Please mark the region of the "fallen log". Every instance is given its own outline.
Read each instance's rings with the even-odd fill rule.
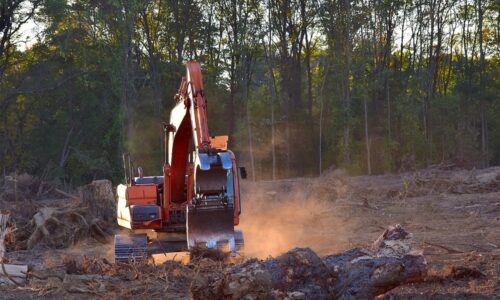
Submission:
[[[321,258],[309,248],[296,248],[278,257],[265,260],[252,259],[242,264],[216,271],[209,263],[206,268],[201,268],[191,284],[190,292],[193,299],[238,299],[242,298],[255,299],[372,299],[402,284],[424,280],[427,265],[421,251],[415,251],[412,246],[412,236],[399,225],[388,228],[375,242],[370,249],[364,249],[358,248],[349,250],[342,253]]]
[[[20,265],[6,264],[2,263],[0,270],[0,284],[13,284],[20,285],[26,283],[26,278],[28,271],[28,266],[26,265]]]
[[[20,265],[8,264],[4,264],[2,272],[0,272],[0,275],[7,275],[5,274],[6,272],[9,276],[16,277],[26,277],[26,273],[28,272],[28,266],[26,265]]]
[[[334,285],[335,298],[344,299],[370,299],[382,294],[402,284],[423,281],[427,270],[427,263],[421,251],[413,250],[412,246],[412,235],[406,231],[399,225],[389,227],[373,244],[370,250],[360,249],[353,249],[341,254],[331,255],[324,258],[324,262],[331,268],[337,270],[338,279]]]
[[[3,258],[5,253],[5,243],[4,245],[5,238],[8,232],[8,228],[7,224],[10,216],[10,214],[4,214],[0,212],[0,262]]]

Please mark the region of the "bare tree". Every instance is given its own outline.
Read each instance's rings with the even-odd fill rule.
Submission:
[[[484,100],[484,80],[485,62],[484,39],[484,31],[483,29],[484,13],[482,0],[476,0],[476,4],[478,23],[479,49],[480,53],[479,66],[479,89],[480,109],[481,131],[481,151],[482,166],[487,168],[488,164],[488,144],[487,135],[488,128],[487,121],[486,104]]]

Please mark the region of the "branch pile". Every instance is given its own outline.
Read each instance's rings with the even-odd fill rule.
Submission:
[[[83,238],[91,237],[103,243],[107,242],[112,233],[112,229],[115,223],[114,212],[114,196],[111,182],[107,180],[94,181],[90,184],[80,187],[78,196],[63,191],[45,182],[40,182],[27,175],[20,175],[16,177],[7,178],[0,194],[0,201],[3,207],[10,211],[13,222],[17,228],[15,234],[15,242],[6,244],[16,250],[23,249],[32,249],[39,245],[51,248],[65,248],[74,244]]]

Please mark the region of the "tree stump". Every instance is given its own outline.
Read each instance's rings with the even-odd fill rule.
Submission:
[[[97,180],[87,185],[79,187],[79,192],[81,201],[81,205],[88,208],[87,214],[87,219],[89,223],[93,223],[95,219],[101,220],[107,222],[115,222],[116,218],[116,204],[111,181],[107,180]]]

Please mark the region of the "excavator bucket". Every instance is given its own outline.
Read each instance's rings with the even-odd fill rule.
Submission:
[[[214,206],[216,207],[191,206],[187,206],[187,234],[188,248],[191,249],[197,247],[217,248],[223,250],[229,248],[230,252],[236,253],[236,247],[235,234],[233,222],[233,209],[228,207]]]
[[[236,253],[234,226],[234,196],[232,168],[232,162],[228,152],[218,152],[217,154],[199,153],[199,168],[196,173],[196,189],[199,196],[193,200],[193,203],[187,206],[187,215],[186,220],[188,248],[203,247],[225,249],[227,244],[231,252]]]

